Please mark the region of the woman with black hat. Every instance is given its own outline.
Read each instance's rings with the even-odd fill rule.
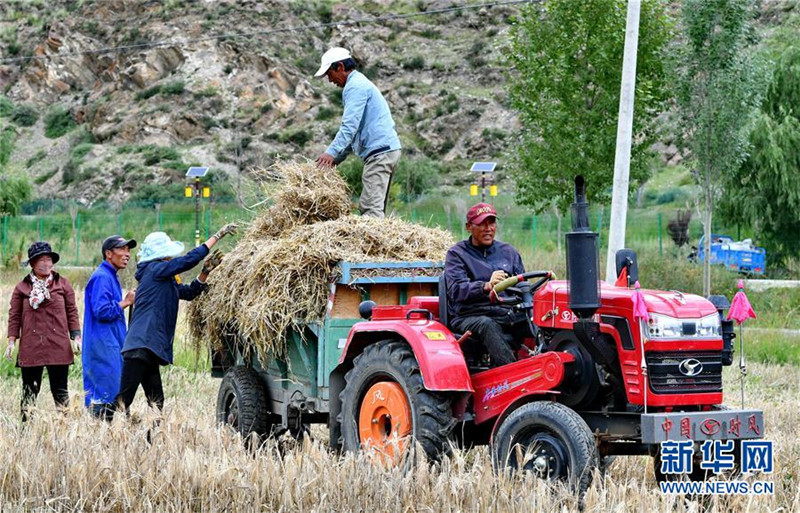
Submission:
[[[16,365],[21,368],[23,387],[21,406],[23,423],[28,419],[28,408],[35,400],[39,392],[44,368],[46,366],[52,395],[57,406],[64,407],[68,405],[68,366],[73,363],[73,354],[80,354],[81,336],[78,313],[73,289],[66,278],[53,271],[53,267],[60,259],[48,243],[39,241],[32,244],[28,250],[28,263],[33,270],[17,284],[12,294],[8,322],[8,345],[5,355],[7,359],[12,360],[15,343],[19,339],[19,350]]]

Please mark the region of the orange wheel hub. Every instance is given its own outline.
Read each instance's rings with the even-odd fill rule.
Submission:
[[[359,415],[359,435],[361,444],[365,447],[372,448],[392,459],[402,454],[407,446],[412,430],[412,417],[410,405],[406,395],[401,386],[397,382],[382,381],[373,385],[367,392],[362,400]]]

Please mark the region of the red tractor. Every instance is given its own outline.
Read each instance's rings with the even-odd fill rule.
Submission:
[[[650,454],[656,458],[656,477],[661,480],[659,442],[670,440],[746,439],[763,436],[763,416],[761,411],[728,409],[723,406],[722,368],[732,363],[733,325],[721,319],[724,298],[716,297],[717,305],[702,297],[673,291],[633,290],[638,274],[636,254],[624,249],[616,255],[619,279],[615,287],[598,281],[597,234],[590,232],[583,180],[577,177],[572,232],[567,235],[567,281],[557,281],[550,271],[533,271],[498,283],[493,293],[508,310],[527,313],[528,337],[510,342],[520,347],[517,362],[493,368],[482,358],[464,357],[469,334],[454,333],[448,328],[446,288],[437,262],[340,264],[341,275],[333,285],[325,318],[289,333],[286,353],[272,358],[257,360],[238,334],[230,337],[224,350],[214,355],[212,373],[223,377],[217,403],[217,417],[244,435],[272,436],[287,431],[299,437],[310,423],[328,423],[331,447],[353,451],[369,446],[390,456],[402,453],[413,439],[434,459],[447,452],[453,442],[466,446],[489,443],[495,464],[530,470],[543,478],[566,480],[580,490],[588,486],[592,473],[608,456]],[[643,300],[648,321],[635,314],[634,301]],[[362,301],[366,295],[378,302]]]
[[[529,312],[530,336],[522,342],[519,361],[490,369],[481,361],[467,361],[461,349],[469,334],[452,333],[447,324],[447,302],[443,278],[439,281],[439,296],[416,296],[403,305],[362,304],[362,316],[369,320],[353,325],[336,367],[331,374],[329,421],[332,445],[355,451],[367,445],[392,454],[413,439],[433,458],[447,451],[451,439],[467,445],[489,443],[495,464],[527,469],[546,479],[567,479],[574,487],[585,489],[593,471],[606,456],[648,454],[656,457],[656,478],[664,479],[659,467],[659,441],[674,440],[742,439],[763,437],[763,412],[723,407],[722,368],[732,362],[733,325],[721,320],[721,309],[703,297],[674,291],[642,290],[649,320],[634,317],[634,288],[638,272],[635,253],[626,249],[617,254],[618,286],[598,282],[597,235],[588,230],[588,217],[582,178],[577,177],[572,232],[567,235],[568,281],[557,281],[549,271],[532,271],[497,284],[494,294],[511,292],[512,299],[501,302],[511,310]]]

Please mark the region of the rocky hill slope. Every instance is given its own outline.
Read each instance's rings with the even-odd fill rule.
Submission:
[[[38,197],[71,198],[86,204],[124,201],[145,184],[181,183],[188,164],[204,164],[233,178],[253,167],[269,164],[277,155],[316,157],[335,134],[341,114],[340,90],[325,80],[312,78],[321,54],[331,46],[347,46],[389,101],[407,155],[427,156],[442,161],[499,157],[519,123],[507,104],[499,55],[517,7],[507,5],[416,16],[454,5],[449,0],[420,2],[370,0],[336,3],[327,1],[101,0],[4,0],[0,5],[0,85],[3,91],[0,123],[9,166],[29,173]]]

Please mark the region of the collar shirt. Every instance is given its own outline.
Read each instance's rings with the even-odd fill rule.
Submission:
[[[401,149],[400,143],[388,104],[376,86],[360,72],[354,70],[348,75],[342,94],[344,109],[341,125],[333,141],[325,152],[340,163],[351,151],[363,159],[377,151],[382,152]]]

